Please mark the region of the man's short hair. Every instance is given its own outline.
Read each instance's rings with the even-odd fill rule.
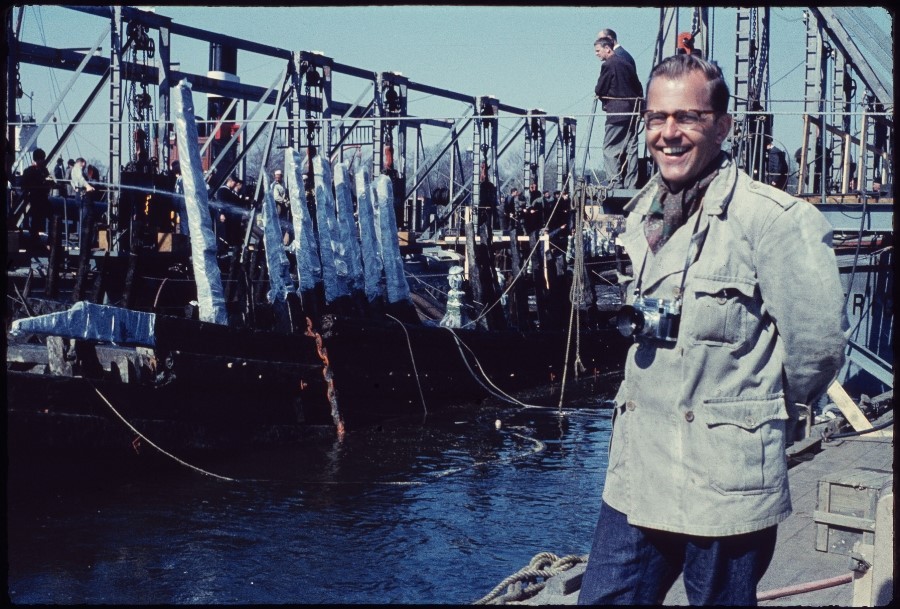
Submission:
[[[598,45],[602,47],[611,49],[615,47],[615,42],[612,38],[606,37],[600,37],[595,41],[594,46]]]
[[[612,39],[614,43],[617,42],[617,35],[615,31],[611,29],[607,28],[602,28],[598,33],[597,38],[602,38],[604,37]]]
[[[676,54],[665,59],[654,67],[650,75],[646,90],[649,96],[650,85],[655,77],[661,77],[671,80],[677,80],[686,76],[692,72],[699,72],[703,74],[708,82],[710,102],[713,111],[720,113],[727,113],[730,94],[728,86],[721,70],[716,63],[688,54]]]
[[[274,175],[283,175],[283,174],[282,170],[275,170]]]
[[[46,152],[40,148],[36,148],[33,152],[32,157],[34,162],[43,163],[46,159]]]

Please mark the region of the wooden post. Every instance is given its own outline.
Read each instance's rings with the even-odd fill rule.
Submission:
[[[48,298],[53,298],[57,297],[60,268],[62,260],[63,251],[62,246],[62,224],[60,216],[55,214],[51,217],[50,228],[50,250],[48,264],[49,268],[48,273],[45,292]]]

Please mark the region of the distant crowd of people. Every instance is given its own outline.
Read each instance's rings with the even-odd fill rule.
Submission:
[[[51,196],[76,199],[79,210],[79,220],[78,225],[80,233],[79,244],[87,248],[95,237],[96,214],[94,210],[100,177],[99,172],[95,166],[87,164],[85,158],[70,159],[67,166],[63,164],[62,156],[58,158],[52,176],[47,166],[46,151],[37,147],[32,153],[32,164],[23,171],[19,181],[22,194],[21,207],[23,228],[28,231],[30,245],[36,249],[44,246],[40,235],[49,231],[48,223],[52,214]]]

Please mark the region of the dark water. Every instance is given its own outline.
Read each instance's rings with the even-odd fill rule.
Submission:
[[[204,461],[197,466],[238,480],[224,482],[178,465],[111,474],[102,462],[85,466],[61,480],[36,472],[29,486],[11,482],[8,488],[8,594],[13,603],[166,604],[229,603],[473,603],[543,550],[563,555],[588,553],[606,464],[610,412],[591,399],[590,407],[543,410],[486,406],[479,410],[461,410],[349,433],[340,443],[329,433],[314,434],[303,445]]]

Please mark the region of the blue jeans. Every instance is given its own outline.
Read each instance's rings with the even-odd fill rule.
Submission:
[[[580,605],[648,605],[661,604],[672,585],[682,572],[688,600],[691,605],[733,605],[756,606],[757,584],[768,567],[774,552],[777,527],[773,526],[757,532],[725,537],[701,537],[636,527],[629,524],[626,516],[603,502],[578,600]]]

